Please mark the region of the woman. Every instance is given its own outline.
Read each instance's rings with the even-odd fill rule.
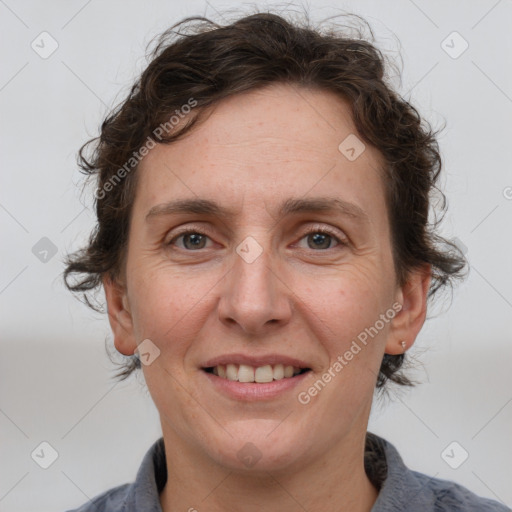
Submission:
[[[459,485],[408,470],[393,445],[366,430],[374,392],[392,381],[403,386],[411,383],[400,371],[404,357],[424,323],[428,299],[463,273],[465,260],[457,248],[440,238],[428,222],[429,194],[437,182],[441,163],[435,136],[416,111],[385,84],[383,57],[369,41],[337,34],[323,34],[271,14],[256,14],[222,27],[197,18],[197,30],[173,40],[174,26],[161,36],[152,60],[124,102],[105,121],[92,158],[80,152],[83,170],[98,179],[96,192],[98,225],[87,248],[69,258],[65,276],[70,290],[83,293],[104,286],[115,347],[128,358],[120,379],[140,368],[160,415],[163,436],[146,454],[135,482],[108,491],[77,510],[120,511],[234,510],[383,511],[507,510],[500,503],[479,497]],[[70,285],[69,277],[76,273],[82,276]]]

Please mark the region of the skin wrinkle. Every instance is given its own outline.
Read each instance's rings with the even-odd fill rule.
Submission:
[[[143,366],[145,381],[161,416],[169,478],[160,498],[164,512],[200,505],[190,497],[209,495],[203,510],[297,510],[297,502],[309,511],[369,511],[378,493],[366,476],[363,464],[364,442],[377,374],[384,352],[400,353],[402,338],[412,344],[424,320],[429,278],[414,272],[406,288],[397,287],[393,264],[389,227],[378,151],[369,146],[355,162],[349,162],[338,150],[338,143],[355,130],[345,103],[324,92],[302,91],[300,96],[287,86],[273,86],[260,92],[237,95],[222,102],[204,124],[176,143],[156,146],[142,162],[132,217],[126,263],[126,286],[120,291],[106,283],[105,288],[116,348],[124,354],[132,354],[140,340],[150,338],[162,352],[152,365]],[[201,361],[234,351],[254,354],[281,353],[307,360],[312,370],[300,387],[268,403],[236,403],[210,387],[201,369]],[[339,222],[316,213],[302,217],[310,224],[345,228],[354,244],[321,256],[320,251],[293,248],[303,233],[299,219],[275,219],[269,213],[287,197],[311,197],[335,195],[360,205],[371,218],[363,235],[341,217]],[[212,221],[212,249],[176,253],[163,245],[174,228],[185,221],[200,228],[205,217],[177,216],[147,226],[143,218],[152,206],[177,198],[190,197],[210,198],[240,213],[236,220]],[[306,407],[297,401],[297,394],[315,382],[350,345],[354,338],[396,302],[406,306]],[[263,246],[263,254],[249,265],[233,251],[245,236],[252,236]],[[236,455],[249,440],[259,449],[263,457],[249,470]],[[253,132],[256,140],[275,140],[266,153],[248,143]],[[330,121],[315,124],[319,116],[309,104],[319,107]],[[219,487],[219,475],[228,476]],[[179,177],[168,171],[169,162]],[[274,157],[289,153],[288,160]],[[337,166],[326,174],[333,161]]]

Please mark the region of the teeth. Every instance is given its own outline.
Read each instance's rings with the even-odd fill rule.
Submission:
[[[284,377],[288,378],[293,376],[294,370],[293,366],[285,366],[284,369]]]
[[[268,365],[260,367],[259,367],[255,370],[254,374],[255,378],[254,377],[255,382],[262,383],[272,382],[273,380],[273,371],[272,366]]]
[[[285,378],[289,378],[300,373],[301,369],[290,365],[284,366],[283,364],[267,365],[255,368],[251,366],[243,364],[239,365],[231,364],[226,365],[219,365],[213,368],[213,374],[232,381],[237,381],[245,383],[266,383]]]
[[[233,381],[238,380],[238,368],[236,365],[232,364],[228,364],[226,367],[226,375],[227,379]]]
[[[273,371],[273,376],[274,380],[279,380],[283,378],[284,378],[284,367],[282,364],[278,364],[274,366]]]
[[[241,382],[254,382],[255,378],[255,372],[253,367],[246,365],[242,365],[239,366],[238,375],[238,381]]]

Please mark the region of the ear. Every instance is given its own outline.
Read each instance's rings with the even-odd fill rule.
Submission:
[[[108,310],[108,315],[109,321],[114,337],[114,343],[116,348],[121,354],[128,355],[133,355],[137,347],[136,339],[133,329],[133,323],[126,292],[125,286],[119,283],[112,281],[110,277],[104,277],[102,281],[105,292]]]
[[[396,302],[402,304],[402,308],[392,320],[387,342],[385,349],[385,353],[393,355],[401,354],[411,347],[424,323],[426,317],[427,305],[427,297],[431,279],[431,266],[428,265],[411,272],[405,284],[397,290]],[[406,343],[405,347],[402,346],[402,340]]]

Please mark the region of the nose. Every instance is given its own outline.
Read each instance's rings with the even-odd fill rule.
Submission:
[[[293,294],[280,275],[277,261],[272,256],[269,249],[262,252],[254,261],[248,260],[235,253],[232,270],[228,273],[223,281],[223,287],[218,309],[220,321],[232,328],[235,326],[247,334],[255,336],[260,336],[289,322],[292,309],[290,299]]]

